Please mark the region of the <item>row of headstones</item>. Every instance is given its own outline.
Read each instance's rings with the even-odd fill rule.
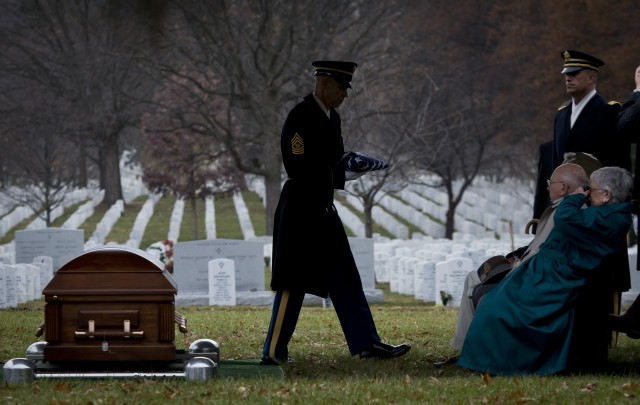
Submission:
[[[150,219],[154,212],[154,207],[161,196],[160,194],[152,194],[147,199],[138,213],[135,220],[126,245],[138,248]]]
[[[381,199],[380,205],[391,212],[414,223],[429,223],[420,227],[424,233],[438,237],[444,236],[444,227],[443,225],[431,220],[425,215],[396,199],[387,195]],[[410,237],[408,227],[400,222],[379,206],[374,206],[372,213],[374,221],[382,226],[397,238],[406,239]],[[364,236],[364,225],[358,216],[345,207],[337,201],[334,202],[343,222],[356,236]],[[265,201],[266,191],[263,179],[261,177],[253,176],[245,176],[248,189],[258,194],[264,205]],[[358,198],[349,193],[344,193],[348,203],[361,212],[363,212],[362,204]]]
[[[412,296],[417,300],[439,304],[443,304],[443,297],[449,297],[447,305],[458,306],[463,293],[464,280],[470,271],[476,271],[486,259],[498,255],[503,255],[519,247],[528,245],[529,237],[517,237],[512,244],[497,241],[491,238],[471,240],[469,235],[456,234],[453,241],[439,240],[428,238],[423,239],[378,241],[375,245],[375,277],[378,282],[389,282],[390,291]],[[640,293],[640,271],[636,271],[637,249],[633,247],[628,250],[631,281],[631,290],[622,293],[623,306],[629,306]]]
[[[365,294],[376,294],[375,282],[389,283],[391,291],[412,296],[418,300],[454,306],[459,305],[465,276],[470,271],[475,271],[483,261],[492,256],[502,254],[529,243],[530,238],[517,238],[513,245],[490,238],[477,240],[469,235],[456,234],[453,241],[425,237],[421,239],[397,240],[350,238],[351,247],[359,269]],[[198,296],[199,301],[185,304],[203,305],[214,302],[218,305],[227,305],[237,292],[245,299],[240,305],[268,305],[273,297],[269,291],[264,294],[264,275],[265,257],[270,256],[271,246],[268,241],[217,240],[178,242],[174,247],[174,277],[179,287],[179,298]],[[37,255],[44,253],[62,257],[50,257],[54,270],[82,252],[82,231],[48,229],[17,232],[18,263],[26,263],[35,256],[34,262],[43,262]],[[632,275],[632,294],[640,291],[639,273],[634,271]],[[228,276],[210,273],[217,268],[228,272],[232,267],[235,273],[232,281]],[[213,265],[212,260],[232,260],[233,265],[217,262]],[[4,264],[13,264],[12,257],[3,257]],[[630,249],[630,261],[635,259],[635,249]],[[41,288],[47,279],[41,277]],[[629,265],[635,270],[635,261]],[[48,244],[47,251],[40,250]],[[256,297],[263,301],[256,301],[251,298]],[[25,288],[26,292],[34,289]]]
[[[0,309],[9,308],[14,308],[21,304],[40,299],[44,288],[51,280],[54,274],[53,267],[53,258],[46,256],[41,256],[33,259],[33,263],[26,263],[14,264],[4,263],[0,264]]]
[[[513,215],[512,221],[516,226],[525,224],[530,219],[533,196],[531,190],[526,190],[525,183],[512,179],[504,179],[500,184],[481,176],[474,179],[473,185],[466,190],[460,203],[456,209],[456,214],[462,218],[479,224],[490,229],[498,229],[500,221],[504,220],[504,208],[509,207],[509,215]],[[415,201],[411,196],[407,196],[407,190],[429,201],[425,206],[423,202],[415,202],[416,206],[438,218],[445,218],[448,201],[446,193],[435,189],[413,184],[404,189],[401,194],[405,198],[410,201]]]
[[[375,262],[375,273],[377,281],[389,283],[390,291],[412,296],[417,300],[428,302],[434,302],[439,305],[459,306],[463,291],[464,280],[469,272],[477,269],[483,261],[492,256],[505,254],[514,249],[512,245],[492,238],[470,240],[470,235],[456,235],[459,240],[449,241],[427,237],[406,241],[396,240],[376,243]],[[530,239],[521,238],[517,241],[523,246],[529,243]]]
[[[75,189],[66,193],[63,203],[52,211],[50,220],[54,220],[64,213],[64,209],[79,202],[90,199],[80,207],[66,220],[62,227],[66,229],[76,229],[89,217],[94,214],[94,208],[101,203],[104,197],[104,191],[94,187]],[[125,151],[120,161],[123,193],[123,201],[127,203],[142,195],[147,193],[147,189],[142,180],[140,165],[129,165],[130,151]],[[20,206],[8,213],[0,212],[0,237],[2,237],[19,223],[33,215],[34,210],[26,206]],[[42,229],[46,227],[46,222],[40,218],[36,218],[24,229]],[[89,247],[104,243],[104,240],[100,241],[106,227],[96,234],[94,240],[89,243]],[[118,210],[123,203],[116,202],[114,210]]]
[[[215,206],[214,198],[212,195],[205,198],[205,231],[206,239],[216,239],[217,235],[216,227],[216,223]]]
[[[174,265],[173,276],[179,288],[176,304],[181,305],[204,305],[212,300],[222,302],[226,299],[231,299],[234,291],[238,298],[238,305],[269,305],[274,297],[271,291],[265,291],[264,269],[271,255],[271,242],[268,237],[262,240],[228,240],[222,239],[182,242],[174,244]],[[376,290],[374,268],[374,243],[372,239],[360,238],[349,238],[366,295],[382,301],[382,291]],[[232,289],[227,271],[232,268],[235,270],[234,284]],[[214,270],[225,271],[223,275],[214,276],[210,273]],[[233,265],[228,262],[211,262],[216,260],[230,260]],[[210,297],[211,292],[215,292],[215,298]],[[214,284],[214,279],[223,284]]]
[[[379,241],[374,244],[371,239],[359,238],[349,238],[358,265],[365,292],[375,291],[375,282],[389,283],[390,291],[412,296],[419,301],[434,302],[438,305],[459,306],[465,278],[470,271],[475,271],[486,258],[513,250],[513,246],[490,238],[483,240],[472,240],[467,236],[457,235],[458,241],[451,241],[426,237],[421,240],[415,239],[407,241]],[[235,241],[181,242],[175,246],[175,263],[174,275],[182,290],[182,297],[193,295],[207,296],[209,305],[236,305],[236,294],[250,292],[261,293],[260,263],[250,263],[259,256],[258,251],[250,247],[253,242]],[[521,238],[516,241],[525,246],[531,239]],[[226,250],[223,257],[212,259],[215,254]],[[268,243],[264,250],[265,255],[269,252]],[[238,260],[243,264],[236,267]]]
[[[120,217],[124,211],[124,200],[117,200],[105,213],[96,226],[93,235],[89,238],[85,244],[85,249],[86,249],[105,244],[105,239],[111,231],[112,227]]]
[[[342,204],[337,200],[333,202],[337,210],[344,225],[350,230],[351,230],[356,237],[365,237],[365,228],[364,224],[360,218],[354,213],[349,209]]]
[[[76,229],[82,225],[87,218],[91,217],[94,213],[95,207],[101,203],[104,199],[105,191],[103,190],[93,190],[89,196],[89,200],[83,204],[74,212],[68,217],[61,227],[65,229]]]
[[[52,210],[50,214],[50,220],[52,221],[63,215],[66,208],[72,205],[74,205],[89,198],[95,190],[85,188],[81,189],[74,189],[65,193],[63,202]],[[42,217],[37,217],[24,229],[43,229],[47,227],[46,221]]]
[[[25,206],[20,206],[3,216],[0,220],[0,237],[2,237],[8,232],[25,219],[28,218],[34,214],[34,210],[29,207]]]
[[[417,227],[423,234],[439,238],[443,238],[445,235],[445,228],[443,224],[435,221],[424,213],[413,206],[406,203],[389,195],[387,195],[380,200],[380,205],[392,213],[405,219]]]
[[[391,233],[393,235],[400,239],[409,239],[409,228],[396,219],[396,218],[383,209],[376,205],[372,209],[372,217],[375,218],[375,222]],[[360,212],[364,212],[364,208],[360,199],[351,194],[347,193],[346,198],[348,203]],[[343,210],[338,210],[344,222],[343,214]],[[352,230],[351,226],[358,226],[355,224],[345,224]],[[357,219],[359,223],[361,221],[357,216],[353,215],[354,220]]]
[[[238,192],[233,192],[233,200],[236,213],[238,217],[242,233],[245,240],[255,239],[256,235],[254,229],[249,213],[248,209],[243,198],[242,194]]]
[[[2,237],[19,223],[33,215],[34,211],[30,207],[22,205],[17,207],[13,210],[5,215],[0,220],[0,237]],[[92,197],[95,193],[95,190],[89,189],[75,189],[66,193],[63,202],[51,212],[51,220],[55,220],[63,214],[65,208]],[[25,229],[41,229],[46,227],[45,221],[37,216],[32,222],[27,225]]]
[[[499,183],[478,176],[475,181],[476,185],[469,188],[465,193],[462,201],[456,209],[456,228],[461,232],[483,238],[498,235],[502,238],[509,236],[513,229],[523,229],[530,219],[532,195],[516,179],[506,179]],[[437,237],[444,237],[445,231],[444,225],[431,218],[446,218],[448,199],[447,194],[437,189],[413,184],[404,188],[397,194],[403,201],[388,195],[383,196],[380,203],[385,209],[376,206],[372,213],[374,220],[398,238],[403,239],[411,238],[407,228],[384,210],[406,219],[421,229],[422,234]],[[358,216],[338,203],[336,205],[346,226],[357,236],[363,235],[364,226]],[[259,194],[264,201],[265,189],[264,182],[255,175],[246,179],[249,189]],[[350,193],[345,193],[348,203],[360,212],[364,211],[359,199]],[[506,213],[510,216],[505,218],[505,207],[510,207]],[[348,183],[347,188],[351,187],[353,183]],[[500,190],[508,190],[510,194]]]
[[[180,230],[184,211],[185,202],[182,198],[177,198],[174,205],[171,215],[169,225],[169,229],[167,237],[170,240],[177,242],[180,234]]]

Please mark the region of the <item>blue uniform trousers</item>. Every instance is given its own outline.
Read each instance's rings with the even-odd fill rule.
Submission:
[[[336,282],[330,291],[329,295],[339,320],[349,348],[351,355],[356,355],[368,349],[376,342],[380,341],[370,309],[363,290],[355,291],[351,288],[346,288],[343,283]],[[276,359],[286,359],[288,355],[288,344],[295,329],[305,294],[305,292],[286,290],[276,292],[274,300],[271,319],[266,339],[262,351],[262,355]]]

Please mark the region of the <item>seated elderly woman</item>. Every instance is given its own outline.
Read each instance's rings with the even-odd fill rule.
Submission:
[[[561,202],[554,216],[555,226],[537,254],[521,263],[500,285],[488,293],[479,304],[463,345],[458,365],[473,370],[496,375],[520,375],[531,374],[546,375],[568,370],[575,317],[575,304],[587,283],[602,261],[613,255],[625,238],[632,220],[631,203],[627,202],[632,185],[632,177],[628,171],[617,167],[605,167],[592,172],[588,191],[580,187]],[[592,204],[589,208],[583,208],[588,198]]]

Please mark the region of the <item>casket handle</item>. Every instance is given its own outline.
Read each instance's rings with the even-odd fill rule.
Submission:
[[[75,338],[82,338],[93,339],[97,337],[106,339],[109,338],[126,338],[139,339],[144,337],[144,331],[131,331],[131,320],[123,320],[123,331],[100,331],[96,332],[95,327],[95,320],[88,320],[88,331],[75,331]]]
[[[38,327],[35,333],[35,336],[38,337],[42,336],[43,332],[44,334],[45,326],[45,321],[43,321]]]
[[[174,322],[179,325],[179,331],[182,333],[187,333],[187,321],[186,317],[179,313],[174,311]]]

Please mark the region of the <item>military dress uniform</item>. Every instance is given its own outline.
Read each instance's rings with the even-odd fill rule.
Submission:
[[[344,152],[340,117],[336,109],[330,109],[328,116],[313,95],[309,94],[289,112],[281,133],[281,149],[284,166],[288,177],[282,189],[274,220],[271,288],[276,292],[269,328],[262,352],[263,365],[288,359],[288,344],[295,328],[306,292],[324,298],[329,296],[340,321],[351,355],[379,357],[374,346],[382,347],[382,351],[389,351],[389,358],[404,354],[410,348],[387,345],[381,342],[367,301],[364,294],[359,274],[344,227],[333,203],[334,190],[345,188],[345,170],[341,163]],[[357,65],[350,62],[314,61],[316,75],[329,76],[350,87],[351,76]]]
[[[625,138],[631,143],[636,143],[636,159],[640,150],[638,146],[640,139],[640,88],[636,88],[632,93],[627,96],[618,118],[618,129]],[[640,296],[638,296],[624,314],[620,315],[609,315],[609,321],[613,330],[626,333],[629,338],[640,339]],[[633,208],[636,218],[639,213],[640,195],[640,164],[636,161],[632,196]],[[636,244],[637,253],[640,253],[640,243]],[[640,261],[637,261],[636,270],[640,270]]]
[[[640,144],[640,88],[628,95],[619,114],[618,123],[618,129],[627,142],[636,144],[636,155],[637,157],[640,149],[637,145]],[[635,168],[633,192],[633,197],[635,205],[634,208],[637,214],[638,208],[638,201],[640,198],[640,164],[636,164]],[[640,260],[637,265],[640,266]]]
[[[617,117],[620,110],[620,104],[616,102],[608,102],[600,95],[596,93],[587,103],[572,126],[571,121],[573,105],[571,100],[566,101],[558,108],[554,121],[554,130],[550,152],[548,144],[541,145],[538,172],[537,187],[535,192],[534,219],[538,217],[550,203],[547,198],[548,194],[543,184],[553,170],[563,162],[565,153],[570,152],[584,152],[595,156],[603,166],[617,166],[629,170],[631,167],[630,148],[627,140],[617,132]],[[562,74],[571,74],[584,69],[597,71],[605,63],[601,60],[588,54],[573,50],[566,50],[560,53],[564,63]]]

